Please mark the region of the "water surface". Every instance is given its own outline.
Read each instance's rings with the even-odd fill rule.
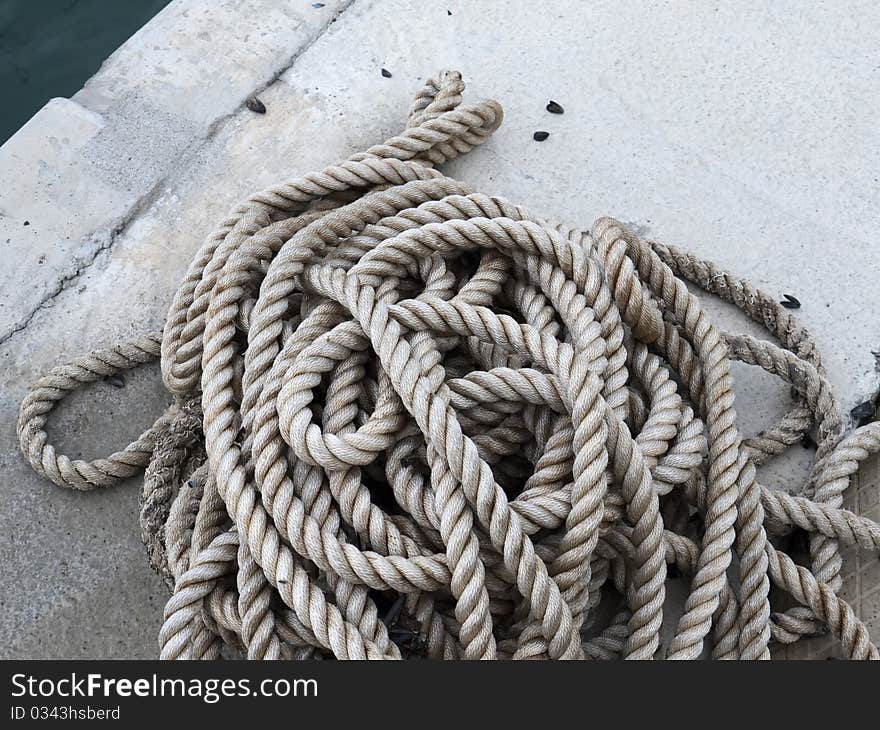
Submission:
[[[0,143],[4,142],[53,96],[71,97],[95,73],[106,58],[167,4],[170,0],[0,0],[0,87],[4,101],[0,105]]]

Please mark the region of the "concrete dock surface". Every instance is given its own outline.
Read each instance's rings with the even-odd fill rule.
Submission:
[[[18,406],[29,382],[51,367],[99,346],[161,326],[173,292],[201,240],[239,199],[266,186],[317,169],[389,137],[404,126],[410,99],[423,80],[444,67],[462,71],[470,98],[495,98],[504,106],[504,123],[488,143],[447,166],[447,173],[553,219],[587,228],[599,215],[614,215],[645,235],[689,249],[780,298],[793,294],[802,304],[797,314],[816,338],[844,412],[878,394],[880,339],[880,126],[880,5],[868,2],[799,3],[533,2],[362,0],[314,2],[272,0],[175,0],[107,60],[72,99],[53,99],[0,149],[0,375],[0,426],[2,613],[3,658],[154,658],[167,590],[148,567],[137,527],[138,479],[105,492],[67,493],[40,479],[20,457],[15,431]],[[69,455],[92,459],[128,444],[170,402],[154,366],[127,374],[123,389],[105,382],[71,398],[51,421],[52,436]],[[750,367],[735,365],[737,408],[744,432],[751,435],[783,413],[791,395],[783,384]],[[847,560],[845,593],[880,642],[880,559],[864,553]],[[798,447],[760,472],[763,483],[793,491],[802,481],[810,455]],[[847,505],[880,520],[880,468],[876,458],[864,467]],[[763,334],[724,304],[709,299],[707,305],[724,327]],[[798,655],[834,656],[832,644],[819,639]],[[268,111],[256,115],[244,102],[256,93]],[[562,116],[545,112],[549,99],[565,107]],[[533,140],[534,131],[550,132],[543,142]]]

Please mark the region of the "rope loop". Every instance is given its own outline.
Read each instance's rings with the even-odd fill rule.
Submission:
[[[880,549],[880,525],[842,509],[842,497],[861,461],[880,448],[880,423],[847,433],[814,342],[793,316],[751,285],[681,250],[643,239],[612,218],[600,218],[588,232],[558,225],[443,175],[436,167],[484,143],[502,121],[496,101],[464,104],[462,75],[445,70],[418,91],[403,132],[336,165],[263,190],[234,208],[197,251],[171,304],[163,331],[94,352],[38,379],[22,403],[18,429],[22,452],[37,472],[61,486],[79,489],[106,488],[145,470],[140,523],[149,561],[172,589],[159,639],[163,659],[217,658],[226,645],[253,659],[555,658],[769,659],[771,642],[790,643],[827,630],[850,658],[879,658],[865,626],[841,596],[841,546]],[[173,403],[148,431],[122,451],[95,461],[70,460],[51,445],[45,427],[52,410],[73,390],[158,357]],[[737,427],[731,360],[758,366],[792,386],[796,404],[778,423],[746,439]],[[756,469],[816,428],[818,449],[808,482],[779,491],[760,484]],[[731,302],[765,327],[779,344],[719,330],[687,283]],[[670,580],[686,580],[688,595],[670,640],[660,641]],[[799,604],[787,611],[771,608],[771,583]],[[804,554],[797,554],[794,531],[810,535]]]

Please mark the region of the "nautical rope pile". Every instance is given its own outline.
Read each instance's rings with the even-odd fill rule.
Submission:
[[[769,659],[769,645],[830,631],[850,658],[879,658],[865,626],[841,597],[841,545],[878,551],[880,525],[842,509],[842,496],[861,460],[880,447],[880,423],[844,435],[843,421],[811,337],[792,315],[750,284],[676,248],[644,240],[607,217],[583,232],[546,221],[503,199],[475,192],[435,168],[485,141],[502,121],[498,103],[464,104],[460,74],[444,71],[417,94],[406,131],[339,164],[263,191],[241,203],[199,249],[171,305],[164,330],[94,352],[38,379],[22,404],[18,427],[22,450],[36,471],[61,486],[84,490],[109,487],[146,469],[140,522],[149,559],[172,589],[159,639],[163,659],[204,659],[241,651],[250,658],[676,658]],[[44,430],[50,413],[72,390],[160,357],[163,379],[175,401],[150,429],[124,450],[88,463],[59,455]],[[790,384],[797,402],[779,423],[750,439],[737,429],[731,359],[757,365]],[[785,493],[758,484],[755,468],[814,431],[817,449],[809,481]],[[685,281],[737,305],[780,343],[722,332],[714,325]],[[679,617],[665,594],[671,574],[687,578],[690,592]],[[790,554],[806,531],[809,537],[799,563]],[[661,642],[664,611],[673,628]]]

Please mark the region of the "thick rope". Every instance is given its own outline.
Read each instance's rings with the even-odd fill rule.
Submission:
[[[197,252],[170,308],[164,331],[94,352],[39,378],[22,403],[18,429],[22,451],[37,472],[61,486],[84,490],[111,486],[146,469],[140,523],[150,562],[172,589],[159,639],[162,658],[218,658],[225,645],[252,658],[676,658],[769,659],[771,645],[828,631],[851,658],[879,658],[865,626],[841,597],[841,545],[880,550],[880,525],[842,509],[842,496],[861,461],[880,448],[880,423],[847,434],[813,340],[792,315],[750,284],[678,249],[644,240],[606,217],[584,232],[549,223],[500,198],[482,195],[434,168],[484,142],[502,121],[498,103],[463,104],[461,75],[445,71],[418,92],[406,131],[339,164],[263,191],[236,207]],[[160,356],[164,381],[176,402],[128,448],[97,461],[72,460],[53,449],[45,429],[50,412],[73,390]],[[730,361],[735,359],[761,368],[791,384],[797,402],[778,424],[749,439],[737,429]],[[776,491],[758,483],[755,467],[781,453],[815,427],[818,447],[809,481]],[[737,305],[781,344],[719,331],[685,281]],[[667,580],[672,569],[691,582],[672,640],[661,646]],[[796,529],[810,534],[808,553],[790,556],[784,549]],[[771,584],[800,605],[784,613],[771,610]]]

